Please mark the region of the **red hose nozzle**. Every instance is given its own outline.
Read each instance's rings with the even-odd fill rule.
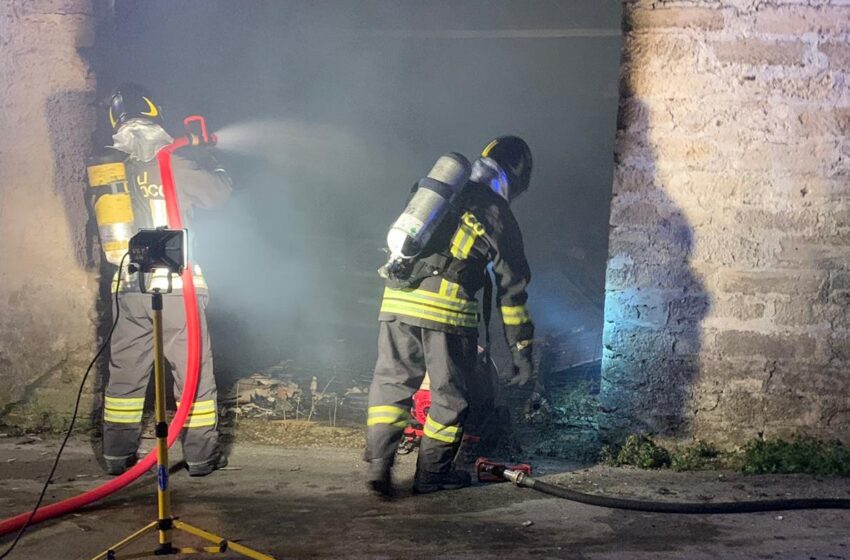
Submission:
[[[518,480],[531,475],[532,471],[532,465],[525,463],[514,464],[508,465],[492,461],[485,457],[480,457],[476,460],[475,467],[479,482],[485,483],[510,481],[519,484]]]
[[[208,133],[205,118],[200,115],[193,115],[185,118],[184,122],[187,132],[187,137],[188,145],[193,146],[198,146],[203,145],[208,146],[212,146],[216,144],[217,138],[215,134]]]

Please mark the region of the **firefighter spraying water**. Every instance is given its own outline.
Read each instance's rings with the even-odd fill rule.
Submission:
[[[162,128],[161,110],[149,92],[134,84],[125,84],[113,92],[107,103],[107,114],[116,137],[113,149],[89,161],[90,194],[106,258],[111,264],[127,251],[130,237],[138,228],[165,225],[179,230],[184,225],[174,186],[175,176],[171,160],[184,169],[175,175],[190,187],[207,173],[219,174],[220,188],[201,193],[201,198],[229,192],[229,178],[216,166],[207,172],[181,157],[172,157],[172,152],[181,148],[211,143],[201,117],[186,119],[186,126],[201,124],[200,129],[173,140]],[[181,286],[184,297],[166,296],[170,314],[186,318],[181,337],[173,335],[170,358],[182,364],[182,394],[178,396],[178,407],[168,432],[168,446],[182,434],[186,456],[201,459],[190,464],[190,474],[203,475],[224,465],[224,457],[218,449],[215,413],[197,406],[197,395],[209,395],[205,400],[215,403],[215,388],[210,368],[199,390],[199,372],[202,363],[212,363],[201,355],[210,349],[208,338],[202,347],[201,337],[206,335],[199,306],[205,296],[196,292],[193,269],[190,265],[178,278],[152,273],[141,275],[122,269],[116,270],[112,283],[118,313],[110,339],[118,330],[123,314],[134,313],[126,305],[142,304],[140,291],[124,293],[128,283],[138,287]],[[83,494],[0,521],[0,535],[16,530],[21,531],[28,525],[67,513],[99,500],[125,487],[147,471],[157,461],[154,452],[134,465],[144,398],[132,387],[147,380],[153,352],[151,331],[144,328],[143,321],[153,321],[148,309],[137,309],[139,314],[125,328],[135,325],[139,332],[128,338],[126,347],[116,347],[114,338],[110,371],[118,372],[110,381],[104,414],[104,444],[107,471],[120,476]],[[130,368],[125,371],[115,361],[123,356],[129,364],[132,351],[141,351],[142,369]],[[186,210],[199,201],[189,199]],[[204,289],[203,280],[199,278],[199,293]],[[132,394],[123,397],[120,392],[129,390]],[[182,340],[182,347],[172,343]]]
[[[114,145],[89,165],[89,179],[95,194],[94,207],[104,250],[110,263],[117,265],[126,250],[128,239],[140,229],[167,226],[169,220],[158,155],[173,140],[162,127],[161,110],[149,92],[136,84],[125,84],[116,89],[109,98],[107,114],[113,130]],[[105,397],[103,422],[103,450],[107,473],[118,475],[136,462],[147,386],[151,374],[152,336],[143,332],[151,320],[146,298],[140,292],[171,287],[174,291],[164,297],[166,354],[174,372],[178,402],[185,377],[187,336],[182,301],[182,279],[162,269],[144,275],[125,270],[115,272],[113,291],[120,290],[120,314],[111,342],[110,374]],[[206,326],[205,312],[207,288],[200,266],[192,270],[197,291],[202,341],[202,350],[199,386],[182,440],[190,475],[202,476],[227,463],[218,446],[216,394],[210,341]],[[174,155],[171,160],[171,168],[178,184],[184,220],[197,208],[212,208],[223,203],[232,191],[230,178],[205,149],[192,154]],[[198,125],[200,136],[208,137],[203,119],[189,119],[186,124]],[[117,276],[123,274],[119,285]]]

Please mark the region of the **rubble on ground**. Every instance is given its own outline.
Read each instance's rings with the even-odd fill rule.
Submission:
[[[238,424],[244,419],[284,420],[315,422],[335,427],[340,423],[348,423],[359,420],[365,410],[368,388],[355,385],[336,388],[341,384],[336,382],[334,391],[328,390],[337,379],[321,380],[315,375],[310,376],[294,372],[290,362],[283,362],[268,369],[238,380],[220,399],[221,414],[226,423]]]

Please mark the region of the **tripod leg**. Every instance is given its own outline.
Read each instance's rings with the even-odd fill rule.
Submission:
[[[166,419],[165,403],[164,354],[162,320],[163,301],[161,292],[155,290],[152,294],[154,345],[155,363],[154,361],[156,434],[157,442],[157,474],[158,488],[157,493],[159,541],[161,550],[168,553],[171,549],[171,533],[172,521],[170,495],[168,480],[169,475],[168,468],[169,457],[167,440],[168,426]]]
[[[219,536],[199,528],[193,526],[179,520],[174,520],[174,528],[188,533],[198,537],[217,544],[221,552],[230,551],[240,554],[245,557],[257,560],[276,560],[271,556],[264,554],[223,538]]]
[[[150,532],[157,530],[158,526],[158,522],[154,521],[111,547],[107,550],[95,556],[92,560],[105,560],[110,557],[110,553],[114,557],[116,552],[131,544]]]

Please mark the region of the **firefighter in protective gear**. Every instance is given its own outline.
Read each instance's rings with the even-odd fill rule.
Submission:
[[[112,282],[113,294],[118,286],[120,315],[112,337],[109,377],[105,395],[103,425],[103,452],[108,474],[120,474],[135,463],[140,437],[146,391],[153,368],[153,335],[150,296],[140,292],[140,283],[144,281],[147,291],[158,288],[166,292],[169,281],[166,271],[143,274],[131,273],[125,267],[119,283],[117,270]],[[109,98],[108,115],[113,134],[113,145],[106,150],[126,168],[126,189],[132,204],[132,234],[142,228],[153,228],[167,225],[166,205],[156,154],[173,140],[162,126],[161,109],[147,91],[135,84],[126,84],[116,89]],[[216,391],[210,342],[205,315],[208,290],[200,269],[196,265],[193,271],[197,294],[201,329],[201,360],[197,393],[181,436],[184,455],[191,476],[203,476],[227,464],[218,442]],[[189,158],[185,149],[172,157],[173,176],[184,221],[191,217],[194,207],[212,208],[224,202],[231,192],[231,180],[206,150],[200,149]],[[171,277],[172,292],[163,295],[163,330],[164,352],[175,380],[175,395],[179,400],[186,372],[187,332],[180,276]]]
[[[514,364],[511,384],[524,384],[532,374],[532,341],[535,330],[526,305],[530,270],[525,257],[521,232],[508,203],[528,188],[532,164],[530,149],[521,138],[504,135],[489,143],[473,166],[471,177],[454,205],[453,216],[443,221],[421,254],[403,288],[387,280],[379,317],[378,356],[369,395],[366,454],[369,489],[384,497],[392,496],[391,471],[396,447],[408,422],[412,396],[428,370],[432,401],[419,450],[413,490],[418,494],[469,486],[469,473],[452,468],[463,434],[463,425],[468,407],[468,389],[476,370],[478,322],[478,306],[475,295],[485,284],[485,269],[491,264],[496,280],[496,294]]]

